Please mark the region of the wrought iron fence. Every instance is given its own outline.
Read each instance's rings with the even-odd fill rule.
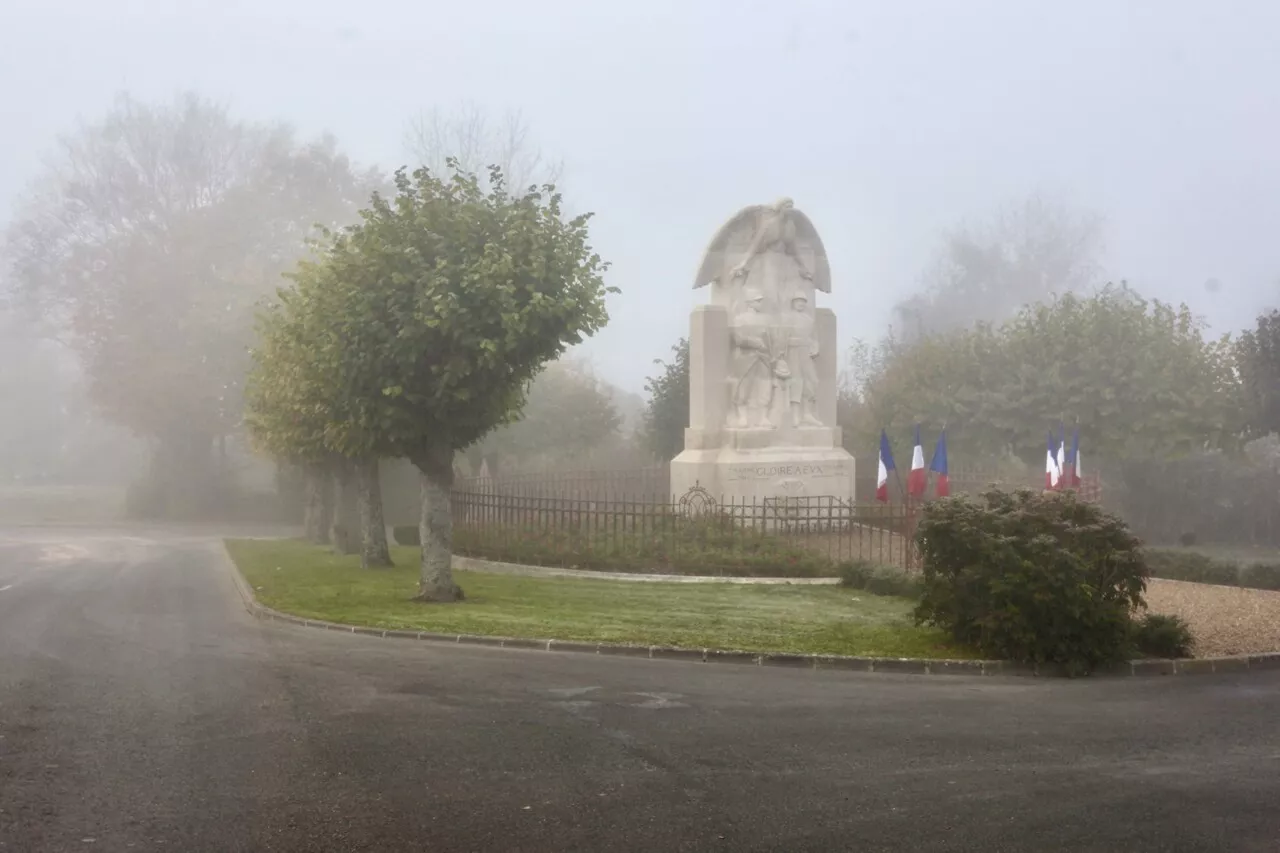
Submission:
[[[574,500],[661,501],[670,498],[669,467],[664,465],[631,469],[569,470],[509,473],[488,477],[474,477],[459,479],[455,487],[464,493],[501,495],[515,497]]]
[[[913,534],[925,502],[897,497],[893,502],[849,501],[825,496],[728,500],[697,487],[680,496],[669,493],[669,470],[663,465],[643,469],[541,472],[459,479],[453,493],[454,550],[462,555],[557,567],[680,574],[813,576],[832,573],[840,562],[858,560],[913,570],[920,565]],[[1013,482],[992,472],[962,470],[951,478],[953,494],[978,493],[994,485],[1009,488],[1043,488],[1043,481]],[[1101,481],[1088,477],[1078,491],[1086,500],[1101,500]]]
[[[826,496],[753,500],[722,500],[700,489],[660,500],[575,498],[525,494],[504,488],[471,491],[472,483],[453,492],[454,548],[458,554],[572,568],[682,574],[815,576],[832,574],[841,561],[860,560],[912,570],[918,563],[912,538],[918,508],[907,505],[853,503]]]

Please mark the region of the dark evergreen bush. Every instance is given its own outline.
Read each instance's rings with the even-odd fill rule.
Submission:
[[[1085,673],[1100,664],[1123,659],[1131,644],[1131,613],[1145,604],[1143,598],[1148,574],[1141,545],[1120,519],[1070,493],[1003,492],[993,489],[976,501],[963,497],[943,499],[926,505],[916,536],[923,561],[923,589],[916,620],[945,629],[958,641],[975,647],[989,657],[1027,662],[1060,664],[1073,674]]]
[[[1148,613],[1141,619],[1134,622],[1133,631],[1133,643],[1139,653],[1147,656],[1159,658],[1181,658],[1190,657],[1194,641],[1189,625],[1178,616]]]

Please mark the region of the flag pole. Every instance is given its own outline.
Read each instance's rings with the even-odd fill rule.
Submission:
[[[906,488],[903,485],[900,472],[895,460],[894,476],[899,488],[899,493],[905,506],[908,502],[908,496]]]

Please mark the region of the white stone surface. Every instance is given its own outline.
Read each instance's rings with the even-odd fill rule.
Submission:
[[[690,421],[683,451],[671,464],[671,486],[677,497],[698,485],[723,503],[799,497],[854,499],[855,460],[841,445],[841,433],[836,421],[837,369],[836,319],[832,310],[814,307],[815,291],[830,292],[830,272],[824,248],[811,222],[786,199],[775,205],[746,207],[720,229],[703,258],[694,287],[711,286],[711,304],[696,308],[690,320]]]

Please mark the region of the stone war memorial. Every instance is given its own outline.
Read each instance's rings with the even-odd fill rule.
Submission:
[[[815,306],[816,292],[830,293],[831,273],[823,244],[811,221],[786,198],[773,205],[748,206],[729,220],[714,236],[697,272],[694,289],[710,285],[710,304],[697,306],[690,317],[690,418],[682,451],[671,463],[671,488],[677,496],[699,489],[722,503],[771,503],[780,499],[820,499],[853,502],[855,458],[843,448],[836,418],[837,370],[836,320],[832,310]]]

